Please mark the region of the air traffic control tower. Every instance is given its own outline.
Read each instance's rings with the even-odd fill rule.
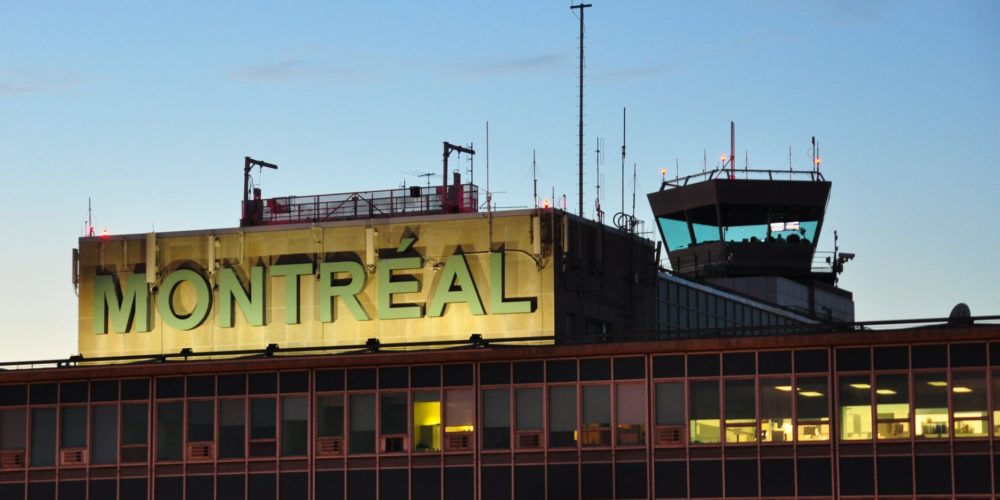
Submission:
[[[706,282],[791,308],[823,321],[853,321],[853,294],[836,287],[837,277],[853,254],[816,252],[816,247],[822,228],[831,185],[817,169],[807,171],[745,170],[718,169],[690,176],[663,181],[659,191],[649,194],[648,198],[669,257],[674,274]]]

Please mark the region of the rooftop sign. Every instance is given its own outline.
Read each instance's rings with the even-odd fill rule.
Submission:
[[[357,345],[372,337],[386,343],[468,339],[473,332],[489,338],[552,335],[552,270],[541,254],[535,220],[529,213],[496,217],[440,217],[406,223],[387,221],[381,224],[335,223],[319,226],[140,235],[109,239],[85,238],[80,241],[79,273],[79,350],[85,357],[176,352],[187,347],[197,351],[259,349],[272,343],[285,347]]]

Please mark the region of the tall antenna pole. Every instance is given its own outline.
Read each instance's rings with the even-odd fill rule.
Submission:
[[[621,213],[624,213],[624,177],[626,153],[626,108],[623,106],[623,138],[621,152]]]
[[[533,195],[535,208],[538,208],[537,179],[536,160],[536,153],[533,148],[532,172],[533,182]]]
[[[601,154],[602,140],[600,137],[596,137],[596,142],[597,146],[595,152],[595,161],[596,171],[595,175],[596,181],[595,215],[595,218],[600,222],[602,221],[602,217],[600,205],[600,167],[602,160]]]
[[[730,180],[735,180],[735,162],[734,164],[735,156],[735,125],[734,121],[731,121],[731,153],[729,158],[730,166]]]
[[[486,183],[487,191],[486,189],[487,212],[490,212],[491,197],[490,188],[490,173],[489,150],[489,124],[487,120],[486,125]]]
[[[584,84],[584,13],[586,8],[592,7],[591,4],[582,3],[569,7],[572,9],[579,9],[580,29],[579,82],[579,113],[578,136],[578,162],[579,216],[583,218],[584,212],[583,189],[583,135],[584,131],[583,112]]]

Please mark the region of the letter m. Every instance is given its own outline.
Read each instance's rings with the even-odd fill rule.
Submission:
[[[144,274],[131,274],[127,279],[124,290],[121,290],[117,279],[112,275],[96,275],[94,281],[92,330],[94,334],[107,334],[109,327],[116,333],[127,333],[131,328],[134,320],[136,332],[149,332],[149,295]]]

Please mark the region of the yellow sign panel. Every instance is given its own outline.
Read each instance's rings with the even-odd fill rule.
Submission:
[[[553,335],[553,274],[547,246],[540,243],[535,212],[513,212],[486,217],[482,214],[266,227],[81,239],[79,253],[79,351],[86,357],[176,353],[185,347],[197,352],[260,349],[272,343],[284,348],[359,345],[374,337],[384,344],[467,339],[475,332],[487,339]]]

